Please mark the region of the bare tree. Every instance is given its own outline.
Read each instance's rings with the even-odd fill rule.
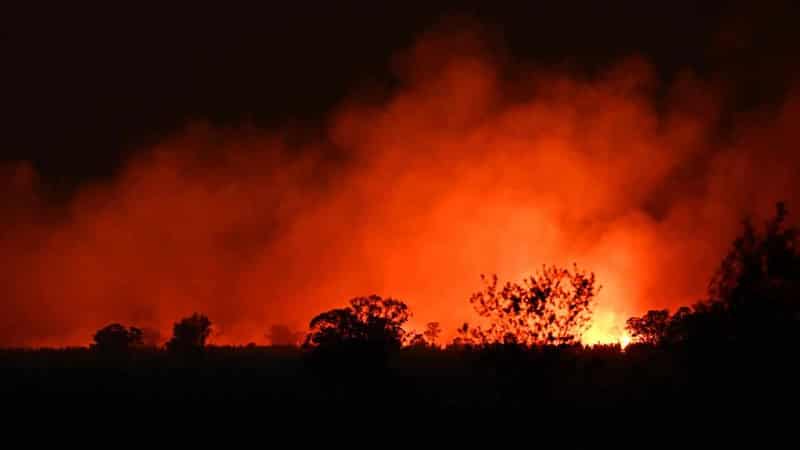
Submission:
[[[469,333],[470,338],[482,343],[513,343],[525,345],[567,345],[577,343],[590,324],[593,304],[599,288],[595,283],[595,274],[581,271],[575,265],[572,271],[554,266],[550,266],[523,280],[522,284],[508,282],[500,286],[496,275],[487,281],[485,277],[481,276],[486,284],[485,288],[471,296],[470,302],[478,313],[490,321],[488,328],[477,327],[470,330],[464,329],[465,336]]]

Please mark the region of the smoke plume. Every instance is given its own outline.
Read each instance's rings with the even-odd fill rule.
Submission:
[[[323,133],[191,124],[132,157],[114,178],[84,186],[65,202],[49,201],[33,168],[25,161],[0,167],[2,267],[0,273],[0,345],[83,345],[100,326],[115,322],[147,328],[169,337],[172,322],[195,311],[207,314],[215,324],[214,343],[264,342],[269,325],[281,322],[302,330],[316,313],[344,304],[352,296],[377,294],[405,299],[414,311],[413,326],[421,330],[428,321],[440,321],[448,338],[460,323],[476,319],[467,298],[481,287],[479,275],[497,273],[502,280],[517,280],[544,264],[577,265],[595,272],[602,287],[593,325],[585,341],[616,341],[627,317],[654,308],[673,308],[702,298],[709,278],[746,215],[767,216],[778,199],[800,209],[800,156],[795,146],[800,136],[800,94],[787,95],[779,107],[749,112],[722,127],[719,110],[726,94],[714,84],[688,72],[666,84],[646,60],[633,56],[592,76],[513,64],[475,34],[466,32],[455,35],[430,33],[392,61],[398,85],[375,96],[354,95],[330,113]]]

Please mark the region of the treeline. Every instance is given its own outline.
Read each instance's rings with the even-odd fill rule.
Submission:
[[[757,229],[750,221],[745,221],[743,233],[736,238],[729,252],[724,258],[709,284],[707,298],[690,307],[685,305],[672,314],[667,310],[651,310],[642,316],[628,319],[627,328],[638,342],[656,346],[687,344],[713,346],[759,347],[766,348],[782,345],[796,345],[800,336],[800,242],[797,228],[786,225],[787,211],[783,204],[778,204],[775,217],[767,221],[762,230]]]
[[[758,228],[748,220],[710,281],[707,298],[673,312],[659,309],[627,320],[627,329],[635,341],[623,350],[619,345],[581,346],[580,337],[590,324],[598,287],[594,274],[578,269],[546,266],[520,283],[500,283],[496,276],[485,278],[484,288],[469,298],[483,325],[462,324],[452,342],[442,343],[439,323],[429,323],[421,333],[407,328],[411,313],[405,301],[375,295],[355,298],[342,307],[320,313],[310,320],[308,333],[299,334],[279,325],[269,331],[273,341],[302,345],[221,347],[205,345],[212,331],[212,320],[198,313],[175,322],[171,339],[162,347],[144,346],[142,330],[113,323],[97,331],[91,348],[64,350],[0,350],[0,364],[7,378],[1,389],[21,395],[113,392],[123,395],[181,398],[199,395],[226,398],[259,396],[288,403],[357,401],[370,402],[390,394],[396,401],[437,406],[524,406],[533,402],[543,408],[640,408],[657,400],[666,404],[701,400],[721,405],[735,402],[793,398],[798,371],[794,364],[800,329],[800,245],[797,228],[788,225],[785,205],[778,204],[775,216]]]
[[[788,226],[786,206],[778,203],[776,214],[760,229],[745,220],[743,232],[736,239],[709,283],[708,298],[671,313],[667,310],[654,310],[627,320],[626,328],[636,343],[653,346],[664,346],[690,343],[708,345],[758,345],[797,341],[800,330],[800,247],[797,228]],[[485,287],[468,299],[485,326],[462,324],[450,346],[475,348],[502,345],[529,348],[545,346],[567,347],[579,345],[581,336],[590,324],[598,287],[594,274],[579,270],[577,266],[570,269],[548,266],[519,283],[499,283],[497,276],[484,277]],[[442,330],[438,322],[429,323],[422,333],[405,328],[412,312],[403,300],[373,296],[353,298],[346,306],[321,313],[312,319],[301,346],[312,351],[351,351],[392,352],[404,347],[439,348]],[[177,321],[165,349],[174,354],[201,353],[211,332],[212,322],[201,313]],[[143,346],[142,330],[112,323],[95,334],[92,348],[101,354],[124,354]],[[269,335],[273,343],[292,345],[301,342],[302,335],[283,326],[273,326]]]

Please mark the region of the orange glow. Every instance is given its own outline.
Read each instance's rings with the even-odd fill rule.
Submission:
[[[85,345],[95,330],[113,321],[159,331],[163,342],[175,320],[196,311],[208,315],[215,327],[212,344],[264,342],[268,326],[279,323],[304,331],[315,313],[343,305],[353,296],[376,294],[407,300],[414,314],[413,325],[419,331],[431,320],[442,323],[441,343],[453,339],[457,325],[477,320],[467,298],[481,287],[479,275],[497,273],[501,279],[518,279],[544,264],[572,265],[596,272],[601,289],[592,327],[582,342],[629,343],[622,330],[627,317],[652,309],[692,303],[703,295],[707,279],[738,228],[741,215],[748,212],[769,212],[778,198],[800,206],[798,187],[800,95],[789,98],[768,125],[751,122],[724,146],[714,139],[716,103],[713,86],[687,75],[664,87],[646,62],[632,57],[590,79],[566,72],[533,70],[498,61],[476,36],[467,32],[460,36],[425,35],[397,61],[398,88],[378,103],[353,96],[330,113],[323,138],[287,139],[283,131],[190,125],[129,161],[115,178],[84,187],[65,205],[52,205],[40,195],[36,172],[24,162],[0,167],[0,243],[3,253],[0,281],[0,345]],[[667,94],[656,104],[649,94],[657,87]],[[781,157],[763,158],[765,150]]]

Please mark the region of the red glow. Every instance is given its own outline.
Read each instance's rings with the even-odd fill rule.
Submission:
[[[800,102],[793,96],[769,127],[753,123],[743,126],[734,144],[723,148],[712,139],[716,109],[713,88],[688,75],[671,86],[666,109],[658,113],[647,90],[659,84],[646,62],[634,58],[588,82],[566,73],[538,73],[496,62],[473,36],[449,39],[428,35],[406,54],[402,87],[380,105],[353,98],[331,113],[327,138],[300,145],[288,144],[278,132],[189,126],[134,160],[112,181],[83,188],[64,210],[49,206],[36,195],[37,177],[25,163],[5,168],[1,177],[5,194],[1,240],[4,252],[0,345],[85,345],[95,330],[113,321],[157,329],[167,338],[173,321],[196,310],[209,316],[217,328],[213,343],[264,342],[268,326],[280,322],[305,331],[311,316],[360,295],[378,294],[407,300],[415,315],[410,325],[421,331],[429,320],[442,322],[442,342],[450,341],[458,324],[476,319],[467,298],[480,286],[480,273],[496,273],[503,279],[519,279],[543,264],[578,265],[595,272],[602,287],[593,325],[583,342],[623,342],[625,318],[646,310],[694,302],[703,294],[707,279],[736,230],[742,213],[768,210],[778,198],[799,205],[797,178]],[[743,180],[759,177],[759,192]],[[782,158],[762,159],[765,147]]]

